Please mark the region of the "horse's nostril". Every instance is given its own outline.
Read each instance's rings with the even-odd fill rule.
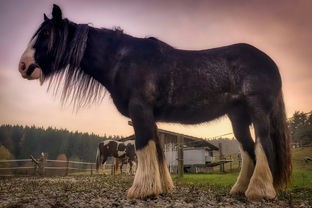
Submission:
[[[21,62],[20,65],[20,69],[21,71],[25,71],[26,69],[26,64],[23,62]]]

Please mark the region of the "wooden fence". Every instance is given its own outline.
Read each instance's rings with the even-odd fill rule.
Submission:
[[[20,159],[16,160],[0,160],[0,176],[9,175],[63,175],[67,175],[79,172],[90,172],[91,176],[95,170],[95,163],[89,162],[72,161],[66,160],[50,160],[46,159],[46,160],[40,162],[40,163],[35,160],[31,159]],[[109,166],[111,165],[106,165]]]

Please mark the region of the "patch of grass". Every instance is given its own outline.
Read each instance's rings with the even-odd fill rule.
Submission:
[[[304,147],[306,148],[301,148],[293,149],[292,152],[292,157],[293,169],[292,180],[290,188],[292,190],[304,188],[311,188],[312,186],[312,162],[309,161],[307,164],[304,160],[305,157],[312,157],[312,147]]]
[[[292,181],[289,187],[290,191],[301,189],[312,188],[312,162],[306,163],[304,161],[304,157],[308,156],[312,156],[312,147],[307,147],[303,148],[294,149],[292,153],[293,166],[293,170]],[[200,174],[184,174],[184,178],[180,178],[176,175],[173,175],[173,179],[174,179],[176,183],[188,185],[209,186],[228,187],[232,186],[235,182],[238,175],[238,173],[228,173],[222,174],[218,173]]]
[[[292,150],[292,156],[293,166],[294,170],[308,170],[312,171],[312,163],[310,160],[307,164],[304,160],[305,157],[312,157],[312,147],[306,147],[304,148],[297,148]]]
[[[176,175],[173,176],[174,180],[178,182],[179,183],[180,182],[191,185],[215,185],[226,186],[233,185],[235,182],[238,175],[238,173],[230,173],[220,174],[213,173],[209,174],[184,174],[184,178],[180,178]]]
[[[180,178],[176,175],[173,175],[173,179],[176,186],[187,187],[199,189],[204,190],[208,190],[213,191],[213,192],[217,198],[226,195],[229,191],[232,185],[235,183],[238,173],[231,173],[221,174],[212,173],[208,174],[184,174],[184,178]]]
[[[305,188],[311,188],[312,186],[312,171],[310,170],[298,169],[296,169],[293,171],[291,184],[290,189]]]

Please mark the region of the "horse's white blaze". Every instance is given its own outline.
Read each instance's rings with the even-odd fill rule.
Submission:
[[[34,58],[35,52],[34,46],[37,37],[34,37],[29,43],[26,49],[22,55],[19,64],[20,62],[20,65],[25,65],[25,70],[23,70],[22,71],[21,66],[19,66],[19,70],[22,76],[23,77],[29,79],[39,79],[41,85],[43,83],[44,79],[44,77],[42,71],[39,67],[36,67],[33,72],[29,75],[27,75],[27,70],[31,64],[35,64],[36,63]]]
[[[242,164],[239,176],[238,177],[236,182],[232,188],[230,192],[230,194],[234,195],[240,193],[244,193],[247,189],[254,170],[254,165],[252,160],[247,152],[243,150],[243,149],[240,145],[240,151],[242,158]]]
[[[256,156],[256,164],[254,172],[250,180],[250,182],[248,188],[245,193],[246,197],[250,200],[258,200],[263,198],[272,199],[276,197],[276,192],[273,186],[273,177],[270,169],[268,163],[267,158],[264,151],[259,138],[259,140],[256,144],[255,152]]]
[[[134,180],[132,187],[128,191],[128,198],[140,198],[142,199],[148,196],[160,194],[162,192],[158,162],[156,156],[157,152],[156,150],[156,146],[154,141],[150,140],[146,147],[137,151],[138,165]]]
[[[26,49],[22,55],[21,60],[24,59],[28,59],[32,61],[32,62],[28,64],[34,63],[34,56],[35,52],[34,45],[36,41],[37,37],[34,37],[28,44]]]

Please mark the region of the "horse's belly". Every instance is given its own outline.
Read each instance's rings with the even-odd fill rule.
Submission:
[[[205,105],[194,105],[179,107],[168,107],[161,110],[155,112],[155,116],[157,120],[157,121],[172,122],[187,124],[194,124],[201,123],[213,120],[226,114],[228,109],[227,105],[223,105],[222,104],[213,106]]]

